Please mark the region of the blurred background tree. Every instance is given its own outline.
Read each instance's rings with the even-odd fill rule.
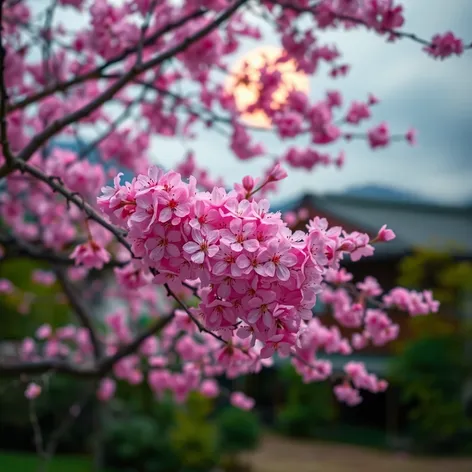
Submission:
[[[472,366],[469,353],[472,342],[471,313],[467,304],[472,294],[472,262],[465,260],[457,260],[449,253],[422,249],[403,259],[400,265],[400,274],[398,283],[410,288],[421,290],[427,287],[432,289],[436,298],[443,304],[437,317],[420,317],[409,319],[410,339],[396,345],[398,355],[393,359],[391,372],[392,380],[400,389],[401,402],[409,407],[409,429],[416,448],[428,452],[472,452],[472,419],[470,413],[470,395],[468,391],[472,374]]]

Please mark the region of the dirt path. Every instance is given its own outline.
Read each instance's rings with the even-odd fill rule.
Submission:
[[[307,441],[292,440],[275,436],[266,436],[259,450],[250,456],[257,472],[472,472],[472,459],[413,458],[403,454],[394,454],[353,446]]]

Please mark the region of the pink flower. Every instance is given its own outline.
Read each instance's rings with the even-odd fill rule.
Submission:
[[[368,131],[367,135],[371,148],[374,149],[382,147],[386,147],[390,141],[390,134],[388,126],[386,123],[381,123],[381,124],[373,128]]]
[[[76,247],[70,256],[70,258],[74,259],[76,265],[82,265],[87,268],[91,269],[94,268],[98,270],[102,269],[105,263],[108,263],[110,260],[110,256],[109,252],[93,240],[90,240],[85,243],[77,246]]]
[[[40,395],[42,390],[41,386],[40,386],[35,383],[30,383],[27,387],[25,391],[25,396],[28,400],[32,400],[36,398]]]
[[[144,231],[148,231],[156,220],[158,212],[158,196],[157,192],[153,192],[149,191],[136,195],[136,211],[130,216],[130,221],[139,225]]]
[[[172,229],[163,225],[155,225],[153,228],[152,234],[149,239],[147,239],[144,245],[148,253],[149,259],[154,262],[158,262],[165,257],[170,258],[179,256],[180,252],[179,245],[175,244],[180,241],[181,237],[180,232]]]
[[[368,105],[359,102],[353,101],[347,113],[346,118],[346,122],[353,124],[359,124],[363,120],[370,118],[371,114]]]
[[[262,317],[266,325],[266,326],[270,326],[272,321],[273,311],[276,305],[276,293],[272,291],[266,291],[260,290],[257,294],[257,296],[249,300],[248,305],[251,309],[248,314],[248,321],[251,323],[255,323],[258,319]]]
[[[202,382],[200,388],[200,393],[204,396],[208,398],[214,398],[218,396],[219,394],[219,387],[217,382],[213,379],[207,379]]]
[[[348,384],[341,384],[334,387],[334,392],[338,400],[347,404],[350,406],[355,406],[361,403],[362,399],[359,394],[359,391],[353,388]]]
[[[297,259],[295,255],[289,252],[291,248],[290,243],[285,239],[281,241],[275,240],[270,241],[263,253],[263,256],[267,262],[264,263],[264,269],[267,276],[272,277],[275,275],[280,281],[287,281],[290,277],[290,273],[289,268],[293,267],[296,263]]]
[[[272,336],[268,339],[265,345],[262,349],[260,354],[261,358],[268,358],[273,356],[277,351],[281,357],[287,357],[290,353],[290,351],[292,344],[289,343],[283,333]]]
[[[212,270],[213,274],[217,275],[230,274],[234,277],[239,277],[242,273],[242,269],[238,266],[236,261],[239,254],[235,252],[230,248],[223,244],[221,244],[218,252],[214,258],[215,263]]]
[[[451,32],[447,32],[442,35],[437,34],[433,37],[430,45],[424,48],[424,51],[433,57],[443,59],[452,55],[461,55],[464,50],[464,45],[462,40],[458,38]]]
[[[387,228],[387,225],[383,225],[379,231],[374,241],[379,242],[386,242],[394,239],[396,236],[393,230]]]
[[[285,179],[288,175],[286,171],[282,167],[278,162],[269,172],[268,177],[268,181],[270,182],[279,181]]]
[[[52,329],[50,325],[48,324],[43,324],[37,329],[36,333],[36,337],[39,339],[47,339],[51,337],[52,335]]]
[[[0,280],[0,294],[9,294],[13,293],[15,289],[13,284],[9,280],[2,278]]]
[[[276,128],[278,133],[282,139],[287,138],[292,138],[296,136],[302,132],[303,118],[301,115],[292,111],[287,111],[289,112],[276,113],[272,121]],[[282,179],[286,177],[286,173],[285,175]],[[280,179],[273,179],[276,180],[282,180]]]
[[[256,224],[252,222],[245,223],[245,225],[241,219],[233,219],[229,225],[229,230],[225,229],[220,232],[221,242],[228,246],[230,246],[233,251],[237,252],[241,252],[243,249],[249,252],[255,252],[259,247],[259,243],[255,236]]]
[[[243,410],[249,411],[250,410],[254,407],[255,401],[241,392],[233,392],[230,396],[230,401],[232,405]]]
[[[39,269],[32,272],[32,280],[36,283],[47,286],[50,286],[54,284],[56,280],[56,275],[52,272],[40,270]]]
[[[411,146],[414,146],[416,144],[417,140],[417,130],[410,128],[405,135],[405,138]]]
[[[183,248],[186,253],[190,254],[192,262],[199,264],[203,264],[205,257],[210,258],[214,257],[219,252],[219,247],[215,244],[219,237],[219,231],[210,231],[207,235],[203,235],[199,230],[192,229],[192,237],[194,241],[190,241],[184,244]]]
[[[97,396],[100,401],[105,402],[109,400],[114,396],[116,388],[116,383],[113,379],[107,378],[105,378],[101,380],[97,393]]]
[[[159,221],[164,223],[172,219],[172,224],[177,223],[179,219],[188,215],[190,211],[190,206],[188,202],[189,197],[188,188],[183,186],[179,186],[172,189],[171,193],[161,193],[159,196],[159,203],[163,208],[160,212],[159,217]]]

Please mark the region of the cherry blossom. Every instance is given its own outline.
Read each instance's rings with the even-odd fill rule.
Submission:
[[[3,2],[0,59],[0,174],[1,262],[26,257],[39,264],[27,274],[28,285],[0,278],[0,296],[25,317],[49,286],[60,289],[44,302],[68,306],[76,317],[74,323],[54,327],[46,312],[43,325],[21,341],[18,364],[0,362],[0,374],[14,372],[27,383],[25,397],[33,400],[44,390],[43,374],[52,372],[97,379],[97,398],[104,403],[114,397],[120,381],[132,385],[147,384],[158,400],[169,390],[180,403],[194,390],[210,398],[226,394],[214,379],[223,375],[231,379],[272,366],[274,356],[286,357],[305,382],[324,381],[334,373],[330,362],[319,357],[322,353],[346,355],[346,365],[334,390],[337,399],[353,406],[362,401],[362,391],[382,392],[388,384],[367,371],[363,365],[349,362],[349,355],[370,345],[380,346],[397,338],[400,329],[388,315],[393,308],[411,316],[425,316],[440,309],[431,291],[410,291],[401,287],[386,290],[373,276],[358,281],[341,266],[348,257],[354,262],[373,255],[377,244],[388,244],[396,235],[386,224],[374,234],[348,231],[304,210],[283,215],[271,210],[269,198],[294,168],[310,171],[327,166],[342,167],[349,159],[348,143],[359,138],[377,152],[390,145],[415,144],[417,137],[414,128],[397,129],[385,122],[372,125],[379,99],[373,90],[365,96],[348,98],[334,87],[313,96],[293,87],[283,91],[285,79],[282,65],[291,63],[311,80],[348,78],[353,65],[346,63],[341,48],[324,42],[325,30],[363,29],[391,43],[408,41],[433,60],[464,55],[472,46],[450,31],[426,41],[405,29],[409,10],[397,1],[374,1],[260,2],[260,19],[246,9],[247,0],[161,1],[61,0],[32,9],[30,1]],[[239,163],[252,159],[262,164],[260,176],[246,175],[239,183],[215,174],[206,157],[214,151],[211,137],[206,151],[197,151],[197,137],[219,132],[228,151]],[[254,75],[247,66],[238,72],[231,71],[235,55],[270,38],[282,48],[280,58],[258,65]],[[240,392],[229,392],[229,402],[239,408],[251,410],[255,402]],[[335,326],[327,326],[316,310],[317,299],[328,305]],[[237,101],[240,87],[257,90],[253,101],[242,107]],[[102,301],[103,323],[97,323],[90,307],[97,300]],[[160,145],[163,139],[177,143],[172,156],[165,155]],[[46,10],[53,6],[56,14],[40,31],[35,26],[51,16]],[[251,125],[249,117],[263,116],[266,127]],[[265,38],[259,20],[263,18],[272,30]],[[237,75],[238,86],[226,87],[227,77]],[[72,14],[88,20],[75,23],[63,20]],[[339,326],[352,329],[349,339],[342,336]],[[264,137],[272,131],[275,142]]]

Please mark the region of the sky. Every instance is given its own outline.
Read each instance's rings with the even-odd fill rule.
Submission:
[[[472,163],[470,152],[472,145],[472,50],[460,57],[438,62],[422,52],[420,45],[409,40],[402,40],[392,45],[370,31],[344,31],[319,32],[320,43],[336,44],[343,55],[343,61],[352,65],[348,77],[334,81],[328,77],[326,67],[310,79],[310,97],[315,100],[323,97],[326,89],[340,89],[347,102],[353,99],[365,100],[369,92],[380,98],[381,103],[374,108],[372,120],[365,123],[363,130],[384,120],[389,123],[393,133],[404,133],[411,125],[418,130],[418,144],[411,148],[405,143],[396,143],[383,150],[372,151],[365,142],[342,143],[346,153],[346,165],[340,170],[335,168],[315,169],[311,172],[289,169],[289,177],[282,182],[276,199],[280,201],[298,196],[305,192],[338,192],[354,186],[377,184],[415,192],[427,198],[445,203],[454,203],[472,199]],[[198,139],[192,142],[160,137],[153,139],[151,153],[154,161],[168,168],[181,160],[186,149],[193,148],[200,164],[209,169],[212,176],[223,176],[226,182],[238,181],[245,175],[259,176],[271,161],[271,157],[262,157],[249,161],[239,161],[230,151],[227,139],[211,131],[202,131]],[[472,42],[472,0],[403,0],[406,22],[402,29],[428,39],[438,32],[453,31],[468,43]],[[256,133],[271,154],[280,154],[281,142],[269,133]],[[234,60],[253,48],[260,46],[261,42],[249,42],[235,55]],[[267,34],[265,44],[278,45],[272,34]],[[305,144],[302,138],[283,144]]]

